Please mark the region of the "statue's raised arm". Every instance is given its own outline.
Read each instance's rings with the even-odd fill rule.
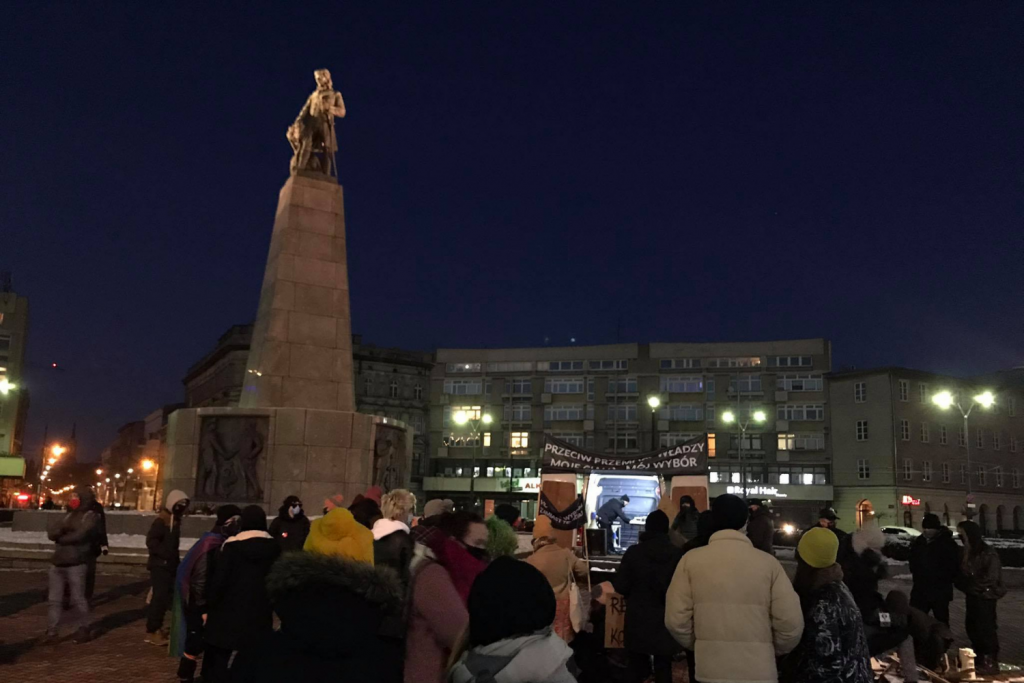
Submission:
[[[313,72],[318,87],[308,98],[295,121],[289,128],[286,136],[293,149],[291,172],[302,170],[319,172],[337,178],[336,158],[337,142],[334,126],[335,117],[344,118],[346,110],[341,93],[334,90],[330,72],[324,68]]]

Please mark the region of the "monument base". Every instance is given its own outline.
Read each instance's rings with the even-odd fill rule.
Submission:
[[[260,504],[273,513],[288,494],[301,497],[309,514],[319,514],[325,499],[341,494],[347,503],[374,484],[386,491],[404,485],[411,467],[412,432],[404,423],[389,418],[344,411],[297,408],[251,408],[217,407],[177,410],[168,417],[166,445],[160,475],[162,494],[178,489],[186,493],[195,504]]]

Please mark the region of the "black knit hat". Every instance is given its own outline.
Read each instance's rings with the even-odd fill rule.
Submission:
[[[647,515],[645,526],[645,531],[652,533],[667,533],[669,530],[669,520],[667,515],[661,510],[656,510]]]
[[[249,505],[241,512],[240,531],[250,531],[252,530],[267,531],[267,521],[266,514],[262,507],[255,505]]]
[[[490,563],[484,571],[478,575],[471,587],[467,604],[470,620],[470,646],[487,645],[504,639],[531,634],[551,625],[555,617],[556,603],[552,588],[542,573],[531,565],[509,557],[499,557]]]
[[[938,529],[942,527],[941,522],[937,514],[929,513],[924,515],[921,523],[922,529]]]
[[[746,502],[740,497],[730,494],[724,494],[717,497],[712,503],[711,509],[712,513],[714,530],[717,531],[730,529],[739,530],[746,524],[749,512]]]
[[[215,514],[216,514],[216,523],[219,527],[223,525],[232,517],[241,515],[241,509],[239,506],[232,504],[226,504],[217,507]]]

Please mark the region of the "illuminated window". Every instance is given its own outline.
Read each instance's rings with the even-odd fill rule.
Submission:
[[[778,476],[779,478],[779,483],[787,485],[790,484],[791,478],[790,473],[786,472],[780,472]]]
[[[707,441],[708,457],[711,458],[716,457],[716,433],[707,433]]]
[[[472,420],[480,420],[482,413],[482,407],[478,405],[476,406],[445,406],[443,410],[443,427],[448,428],[454,421],[451,417],[461,411],[466,413],[467,419]]]
[[[803,433],[799,434],[787,433],[778,433],[777,449],[781,451],[820,450],[824,449],[824,433]]]
[[[510,446],[513,452],[525,452],[529,444],[529,432],[512,432],[509,434]]]
[[[731,358],[712,358],[707,360],[707,367],[712,368],[760,367],[762,362],[760,357],[733,357]]]

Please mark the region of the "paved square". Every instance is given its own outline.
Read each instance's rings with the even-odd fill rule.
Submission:
[[[98,575],[92,620],[95,637],[91,642],[79,645],[71,642],[71,634],[64,628],[61,640],[54,645],[42,646],[35,642],[45,630],[47,609],[46,596],[47,575],[45,571],[0,570],[0,681],[45,681],[74,680],[80,683],[120,682],[175,683],[177,662],[168,657],[165,650],[144,643],[145,599],[148,588],[146,576],[140,575],[102,574]],[[1024,589],[1013,589],[999,604],[999,630],[1004,662],[1024,666]],[[952,624],[958,645],[968,645],[963,629],[964,599],[958,592],[951,610]],[[905,581],[885,581],[882,590],[897,588],[909,592],[910,584]]]

